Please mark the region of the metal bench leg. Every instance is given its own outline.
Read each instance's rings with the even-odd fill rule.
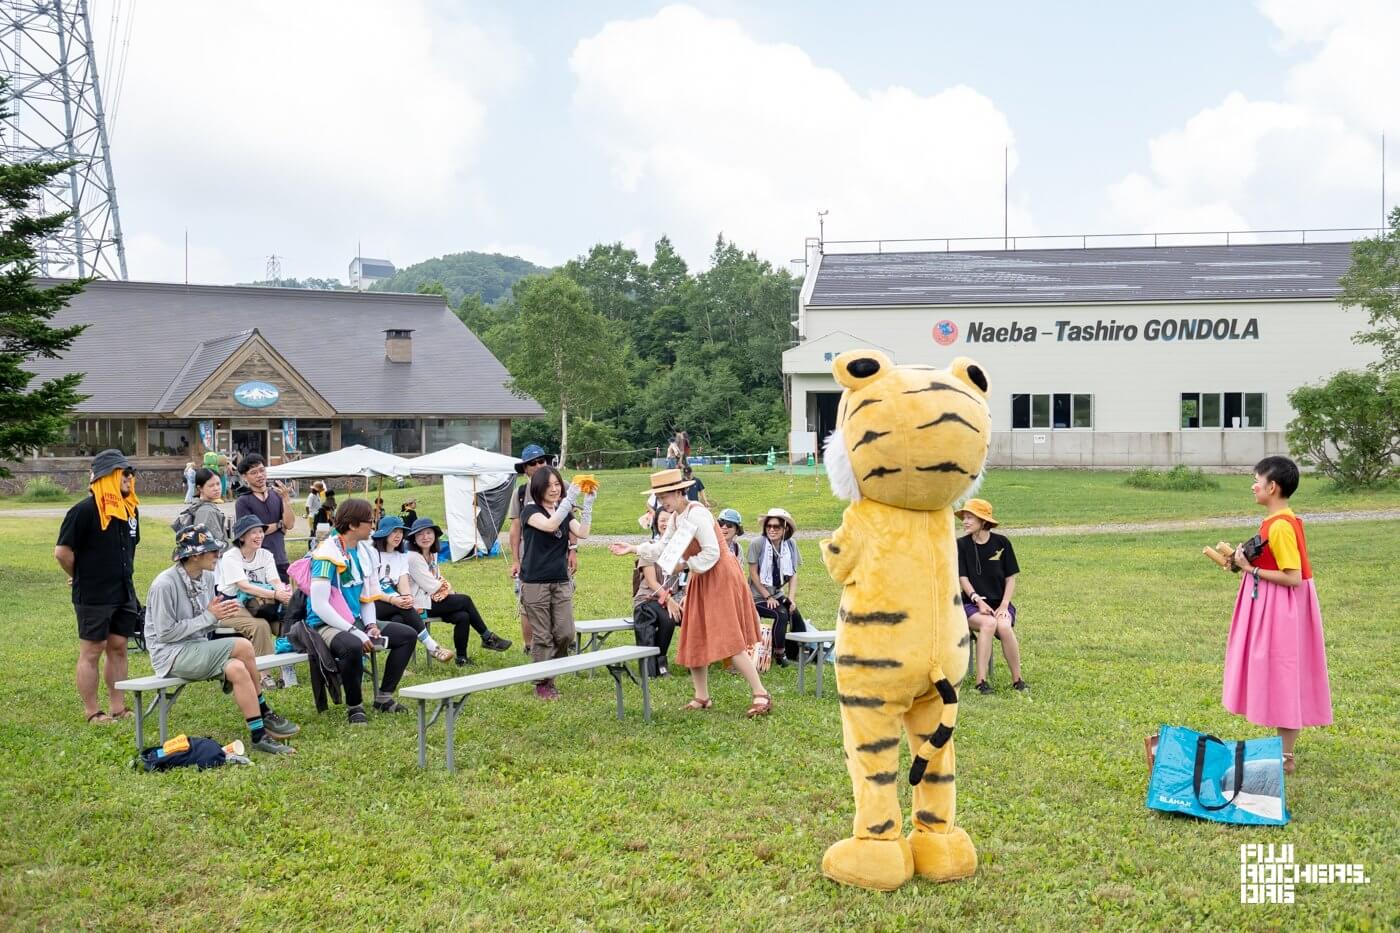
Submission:
[[[798,681],[799,695],[805,694],[805,667],[807,663],[810,652],[804,647],[799,651],[798,664]]]
[[[622,720],[624,716],[624,698],[621,677],[619,673],[614,671],[616,703],[617,703],[617,716],[618,720]]]
[[[649,723],[651,718],[649,687],[648,658],[643,658],[638,660],[643,702],[644,722]]]
[[[144,725],[145,713],[142,695],[142,691],[133,691],[135,699],[135,736],[138,755],[142,752],[144,747]]]
[[[168,720],[169,704],[166,697],[164,688],[158,688],[156,692],[157,694],[159,725],[159,739],[162,744],[168,739]]]
[[[446,736],[446,760],[449,773],[455,773],[455,725],[457,713],[461,704],[448,701],[446,708],[446,720],[445,724]],[[460,702],[465,703],[465,695]]]
[[[821,643],[817,643],[814,648],[816,671],[816,695],[819,699],[823,694],[823,680],[825,661],[825,645]]]
[[[418,765],[420,769],[426,769],[426,700],[419,699],[417,707],[417,722],[418,730],[417,737]]]

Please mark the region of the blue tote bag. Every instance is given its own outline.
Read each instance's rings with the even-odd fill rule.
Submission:
[[[1246,825],[1286,825],[1290,818],[1285,802],[1281,738],[1275,737],[1229,742],[1180,726],[1161,726],[1145,804],[1150,808],[1165,812],[1180,813],[1218,822]]]

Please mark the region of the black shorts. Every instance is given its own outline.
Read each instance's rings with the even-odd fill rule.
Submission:
[[[141,630],[143,619],[140,608],[135,602],[113,606],[74,605],[77,621],[79,638],[83,640],[105,642],[110,635],[132,637]]]

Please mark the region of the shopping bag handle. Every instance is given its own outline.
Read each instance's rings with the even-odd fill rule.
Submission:
[[[1212,741],[1222,745],[1227,744],[1215,736],[1202,734],[1198,736],[1197,741],[1193,774],[1193,790],[1198,804],[1204,809],[1210,811],[1220,810],[1233,804],[1241,791],[1244,778],[1245,744],[1242,740],[1235,743],[1234,782],[1233,792],[1228,799],[1218,805],[1206,805],[1200,799],[1201,789],[1206,753],[1206,742]]]

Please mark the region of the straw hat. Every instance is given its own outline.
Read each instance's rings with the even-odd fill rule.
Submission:
[[[995,527],[1000,524],[993,516],[993,511],[991,503],[984,499],[974,498],[967,501],[961,509],[955,511],[955,517],[961,520],[965,514],[971,514],[980,519],[989,527]]]
[[[762,516],[759,521],[760,528],[766,532],[766,526],[768,518],[776,518],[784,522],[786,526],[786,530],[784,536],[784,540],[788,540],[792,538],[796,530],[795,522],[791,515],[786,510],[779,508],[772,508]]]
[[[650,477],[650,489],[643,495],[649,495],[686,489],[694,485],[694,480],[684,480],[681,469],[669,469],[652,473]]]

